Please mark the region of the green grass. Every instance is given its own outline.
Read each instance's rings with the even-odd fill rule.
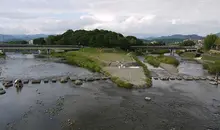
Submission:
[[[213,61],[219,61],[220,60],[220,56],[216,56],[208,55],[202,55],[202,60]]]
[[[170,56],[165,56],[161,55],[157,57],[158,61],[159,61],[163,63],[174,65],[174,66],[178,66],[179,65],[179,61],[175,58]]]
[[[207,71],[211,74],[216,74],[216,72],[220,72],[220,61],[215,61],[214,63],[210,63],[210,62],[203,63],[203,68],[207,70],[209,70]]]
[[[158,61],[158,59],[156,57],[152,56],[146,56],[145,58],[145,62],[149,63],[150,64],[155,67],[159,67],[160,63],[160,61]]]
[[[158,50],[160,49],[156,50],[150,51],[151,54],[161,54],[170,53],[170,50],[166,49]]]
[[[128,55],[124,52],[120,50],[116,49],[112,49],[100,48],[84,48],[79,51],[80,53],[81,51],[83,55],[85,55],[95,58],[104,62],[120,61],[127,62],[133,61],[132,57]]]
[[[195,58],[196,54],[195,52],[185,52],[179,55],[182,57],[191,59]]]

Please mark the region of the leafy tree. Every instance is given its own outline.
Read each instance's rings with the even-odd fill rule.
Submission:
[[[194,41],[190,40],[186,40],[184,41],[179,45],[182,46],[195,46],[196,43]]]
[[[210,50],[213,46],[218,37],[216,36],[218,35],[211,34],[209,35],[207,35],[204,40],[204,47],[206,50]]]
[[[143,45],[143,41],[133,36],[130,36],[124,37],[122,34],[110,31],[104,30],[100,30],[96,29],[91,31],[81,30],[72,31],[74,30],[68,30],[62,34],[60,35],[48,36],[45,40],[41,38],[36,39],[34,40],[34,44],[40,44],[59,45],[79,45],[95,47],[110,47],[108,48],[118,47],[125,50],[131,49],[131,46],[139,45]]]
[[[220,48],[220,38],[218,38],[215,42],[215,46],[218,51]]]

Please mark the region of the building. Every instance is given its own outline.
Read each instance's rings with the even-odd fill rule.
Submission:
[[[27,44],[33,45],[33,40],[31,40],[27,42],[29,43]]]

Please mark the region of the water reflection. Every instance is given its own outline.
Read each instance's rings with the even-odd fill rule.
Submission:
[[[21,93],[22,89],[23,89],[23,85],[19,86],[15,86],[16,90],[16,91],[18,94]]]

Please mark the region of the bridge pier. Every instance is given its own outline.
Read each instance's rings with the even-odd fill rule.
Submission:
[[[47,55],[51,54],[50,53],[50,49],[47,49]]]
[[[174,56],[174,50],[172,49],[170,49],[170,55],[173,56]]]

